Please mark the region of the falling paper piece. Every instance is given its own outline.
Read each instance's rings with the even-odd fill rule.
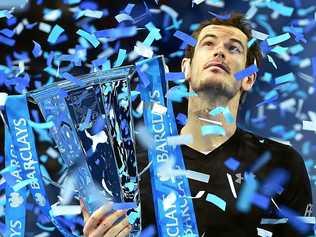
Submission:
[[[196,39],[189,35],[181,31],[176,31],[174,34],[175,37],[181,40],[187,45],[189,45],[193,47],[196,45],[197,41]]]
[[[220,20],[227,20],[231,18],[231,14],[223,15],[219,15],[210,11],[207,13],[209,13]]]
[[[233,171],[237,170],[240,164],[240,162],[235,159],[236,158],[231,157],[224,162],[224,163],[226,167]]]
[[[95,49],[100,43],[96,37],[96,36],[80,29],[75,33],[79,35],[88,41],[92,44]]]
[[[172,146],[186,144],[184,145],[191,144],[193,143],[193,136],[191,134],[187,134],[185,135],[171,136],[167,137],[167,144]]]
[[[292,16],[293,12],[294,12],[294,8],[292,7],[288,7],[283,5],[283,3],[279,3],[274,1],[269,1],[267,2],[266,3],[268,8],[272,9],[273,10],[279,14],[284,16],[288,16],[288,17]]]
[[[48,41],[47,39],[48,42],[53,44],[56,43],[56,42],[58,38],[64,31],[64,29],[57,24],[56,24],[51,31],[48,37]]]
[[[225,131],[224,128],[218,125],[203,125],[201,128],[201,132],[203,136],[208,135],[220,135],[224,136],[225,135]]]
[[[275,84],[277,85],[282,83],[291,82],[295,81],[295,77],[293,73],[289,73],[287,74],[286,74],[282,76],[275,78]]]
[[[42,52],[40,44],[39,44],[35,41],[33,39],[34,47],[32,51],[32,55],[33,54],[35,58],[36,56],[36,58],[42,55]]]
[[[28,124],[32,127],[38,129],[49,129],[53,127],[54,126],[54,122],[50,121],[43,123],[37,123],[30,120],[28,120]]]
[[[258,69],[256,65],[254,64],[250,66],[249,66],[243,70],[238,72],[234,74],[235,79],[238,80],[242,80],[242,79],[251,75],[258,72]]]
[[[118,57],[117,58],[115,62],[113,67],[118,67],[122,65],[124,60],[125,60],[126,56],[126,50],[124,49],[119,49]]]
[[[273,235],[273,233],[269,231],[265,230],[261,228],[257,228],[257,235],[263,237],[272,237]]]
[[[81,214],[81,209],[80,205],[68,205],[60,206],[52,205],[52,215],[56,217],[57,216],[62,216],[77,215]]]
[[[186,170],[185,173],[187,177],[187,178],[201,182],[208,183],[210,178],[210,175],[203,173],[191,170]]]
[[[236,197],[237,199],[237,196],[235,188],[233,182],[232,176],[231,175],[227,173],[227,176],[229,183],[231,191],[235,199]]]
[[[268,45],[271,46],[277,44],[278,44],[287,40],[291,38],[290,34],[288,33],[284,33],[284,34],[269,38],[267,40]]]
[[[258,184],[253,175],[249,175],[245,181],[244,181],[240,191],[239,194],[239,196],[236,203],[236,208],[241,212],[246,213],[250,211],[251,205],[253,198],[258,186]]]
[[[206,199],[206,201],[210,202],[211,203],[212,203],[218,207],[222,210],[225,211],[226,207],[226,202],[222,199],[216,195],[208,193]]]

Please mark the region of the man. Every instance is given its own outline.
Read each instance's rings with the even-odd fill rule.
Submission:
[[[188,121],[181,131],[183,135],[189,134],[193,135],[193,143],[187,146],[181,145],[186,169],[211,175],[208,184],[193,180],[189,180],[192,197],[200,191],[214,194],[226,201],[226,210],[224,211],[205,200],[205,196],[193,200],[194,208],[200,235],[205,236],[258,236],[258,228],[273,232],[273,236],[304,236],[289,224],[265,225],[260,225],[262,218],[278,218],[279,208],[284,205],[303,217],[308,208],[312,205],[311,190],[307,173],[302,159],[298,153],[290,147],[268,139],[264,139],[238,128],[236,124],[237,113],[242,95],[251,89],[256,79],[256,73],[239,80],[235,79],[234,74],[255,63],[259,63],[261,58],[259,47],[256,43],[249,49],[246,44],[251,37],[249,24],[245,20],[242,15],[232,14],[228,20],[213,19],[202,23],[193,35],[197,40],[196,46],[187,49],[185,57],[182,61],[182,69],[189,84],[190,90],[196,92],[197,96],[188,97]],[[260,184],[267,182],[267,178],[284,174],[285,180],[279,192],[274,194],[268,207],[264,208],[253,205],[249,213],[245,213],[236,208],[239,192],[246,178],[244,173],[251,173]],[[126,220],[113,224],[116,220],[122,218],[124,212],[116,212],[112,214],[105,214],[110,207],[103,207],[90,217],[84,211],[86,222],[84,229],[85,236],[125,236],[128,232],[128,225]],[[142,218],[143,228],[151,224],[156,224],[150,180],[150,175],[148,171],[142,175],[140,183]],[[226,135],[202,135],[201,128],[212,120],[216,120],[216,124],[221,123]],[[229,110],[235,121],[227,121],[223,115],[212,116],[208,113],[219,106],[230,109]],[[146,159],[147,153],[138,153],[139,170],[143,169],[148,163]],[[234,169],[229,169],[224,162],[233,157],[240,165]],[[263,156],[270,157],[260,165],[256,161]],[[261,185],[258,192],[265,193],[270,189]],[[231,177],[230,182],[227,176]]]

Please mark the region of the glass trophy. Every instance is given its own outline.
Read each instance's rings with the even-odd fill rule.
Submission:
[[[131,236],[135,236],[141,231],[140,203],[138,185],[138,176],[133,127],[133,122],[131,114],[130,81],[135,71],[133,66],[126,66],[102,72],[97,72],[78,77],[80,84],[65,80],[50,84],[30,93],[30,97],[34,99],[46,121],[52,121],[55,125],[50,129],[50,133],[56,144],[63,160],[67,167],[67,175],[73,179],[76,189],[90,214],[101,206],[108,200],[118,203],[125,202],[135,202],[137,206],[128,211],[129,220],[133,227]]]

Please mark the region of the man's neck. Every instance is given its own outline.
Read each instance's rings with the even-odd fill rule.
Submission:
[[[216,99],[208,96],[199,95],[194,97],[189,97],[188,112],[188,119],[187,124],[183,127],[181,131],[181,135],[185,135],[190,134],[193,136],[193,143],[189,144],[188,146],[202,153],[207,154],[214,150],[229,139],[235,132],[237,128],[236,121],[239,103],[240,95],[238,92],[234,97],[229,100],[222,98],[217,97]],[[202,126],[207,125],[215,125],[220,124],[225,131],[225,135],[217,135],[211,134],[203,136],[201,130]],[[233,123],[228,123],[222,113],[216,116],[211,116],[209,113],[211,110],[219,106],[228,108],[230,112],[234,119]]]

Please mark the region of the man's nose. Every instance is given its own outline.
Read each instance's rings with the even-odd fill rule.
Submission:
[[[225,56],[223,52],[221,51],[223,50],[216,50],[214,53],[214,58],[226,59],[225,58]]]

